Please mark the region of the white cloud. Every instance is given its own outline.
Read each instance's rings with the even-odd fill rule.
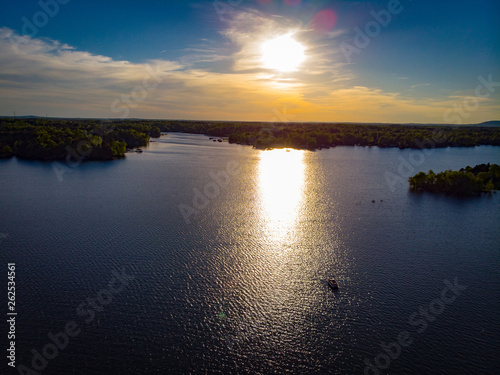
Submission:
[[[11,115],[15,110],[18,115],[43,115],[67,117],[118,117],[126,112],[129,117],[228,120],[271,121],[285,105],[296,121],[441,122],[443,112],[461,99],[457,97],[418,99],[365,86],[356,82],[356,77],[342,59],[337,45],[344,32],[340,31],[319,36],[297,22],[281,17],[269,17],[253,11],[235,12],[222,33],[228,43],[220,44],[204,39],[200,45],[186,49],[186,55],[177,61],[157,60],[135,63],[77,50],[69,45],[49,39],[21,37],[8,28],[0,28],[0,115]],[[259,50],[261,41],[294,30],[296,39],[307,47],[308,58],[299,72],[281,74],[261,68]],[[161,78],[158,85],[154,79],[148,79],[154,88],[147,90],[144,98],[129,107],[123,99],[144,87],[144,80],[151,76],[151,69]],[[493,118],[491,114],[500,113],[497,104],[482,102],[480,110],[471,115],[477,122]],[[120,111],[112,110],[112,104],[117,102]],[[13,46],[12,40],[20,43]]]
[[[427,83],[423,84],[416,84],[409,87],[412,89],[416,89],[414,88],[422,87],[431,86],[431,84],[430,83]]]

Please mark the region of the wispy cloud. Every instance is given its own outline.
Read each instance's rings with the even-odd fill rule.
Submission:
[[[281,17],[265,16],[255,11],[244,10],[233,14],[221,32],[227,43],[217,43],[206,39],[186,49],[183,56],[176,61],[156,60],[134,63],[78,50],[62,42],[39,38],[21,37],[8,28],[0,28],[0,114],[7,115],[13,113],[73,117],[118,117],[111,109],[111,103],[141,85],[152,69],[162,75],[161,83],[130,111],[130,117],[270,121],[276,110],[286,106],[289,115],[296,121],[436,122],[442,122],[442,113],[457,101],[456,92],[442,98],[416,98],[397,92],[387,92],[380,89],[367,87],[359,82],[351,66],[344,63],[338,46],[344,34],[342,30],[319,35],[298,22]],[[260,59],[260,44],[265,40],[287,32],[295,32],[294,37],[306,46],[307,59],[297,72],[281,74],[263,68]],[[499,113],[498,105],[486,101],[480,111],[474,112],[470,120],[492,119],[492,114]],[[11,37],[22,38],[15,49],[10,42]]]

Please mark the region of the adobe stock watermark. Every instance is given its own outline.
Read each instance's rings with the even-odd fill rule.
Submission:
[[[359,54],[362,50],[370,45],[372,39],[380,35],[381,31],[390,24],[394,16],[399,14],[405,9],[399,0],[388,0],[387,9],[383,9],[377,12],[373,9],[370,13],[374,19],[367,22],[362,31],[358,26],[354,27],[355,35],[353,40],[354,45],[344,42],[341,43],[340,48],[348,64],[352,61],[351,57],[354,53]]]
[[[478,77],[479,84],[475,89],[475,96],[470,96],[464,99],[462,103],[458,103],[454,104],[453,109],[446,110],[443,115],[443,120],[448,123],[453,124],[462,124],[464,120],[470,117],[471,113],[479,109],[481,99],[488,99],[495,92],[495,88],[500,86],[500,82],[494,82],[492,73],[488,77],[486,80],[482,75]]]
[[[418,311],[410,315],[408,319],[409,326],[417,327],[416,332],[418,334],[424,333],[428,327],[428,323],[432,323],[446,310],[446,306],[452,304],[462,293],[467,287],[458,283],[458,279],[456,276],[452,284],[448,279],[443,281],[446,286],[441,292],[439,298],[434,299],[426,306],[421,306]],[[414,341],[414,336],[409,331],[405,330],[399,333],[396,340],[392,342],[379,344],[382,350],[371,362],[367,357],[364,361],[365,364],[364,375],[379,375],[386,374],[386,370],[390,367],[392,361],[396,360],[401,356],[403,349],[409,347]]]
[[[23,36],[11,35],[9,38],[11,45],[17,53],[19,44],[23,44],[27,42],[27,38],[32,38],[36,36],[41,28],[45,27],[49,23],[50,19],[56,17],[60,10],[61,6],[67,4],[72,0],[40,0],[38,3],[40,10],[34,13],[30,18],[23,16],[21,20],[23,24],[21,30]]]
[[[68,145],[65,148],[67,152],[65,163],[67,165],[57,162],[52,162],[52,168],[60,184],[64,179],[63,177],[65,173],[72,172],[75,168],[79,167],[82,163],[92,152],[94,147],[98,146],[100,142],[104,139],[105,135],[113,131],[115,127],[108,125],[112,122],[108,120],[101,120],[100,127],[94,130],[90,133],[89,138],[79,141],[75,149]],[[96,139],[94,136],[100,137]]]
[[[296,115],[288,114],[287,112],[288,108],[285,104],[280,112],[277,108],[273,108],[273,112],[274,116],[271,118],[270,122],[273,123],[279,122],[285,124],[286,124],[290,123],[295,117],[296,119]]]
[[[143,102],[147,97],[149,92],[153,90],[163,81],[163,76],[167,74],[161,71],[159,65],[156,65],[156,70],[153,70],[149,64],[146,68],[147,75],[142,79],[142,84],[134,87],[129,94],[122,94],[120,98],[115,100],[111,103],[110,108],[113,113],[120,114],[119,118],[123,119],[128,117],[131,109],[134,109],[138,107],[139,103]]]
[[[63,350],[67,348],[71,340],[79,336],[82,331],[82,323],[89,324],[93,322],[97,314],[105,309],[113,300],[114,296],[124,291],[131,281],[136,277],[127,273],[124,267],[119,272],[115,270],[111,271],[113,276],[106,288],[101,289],[94,298],[87,298],[86,301],[81,303],[76,310],[76,315],[84,321],[78,324],[75,320],[68,321],[62,330],[56,333],[49,332],[47,336],[49,341],[40,349],[33,348],[31,352],[33,356],[30,363],[31,367],[21,364],[17,366],[18,373],[22,375],[38,375],[48,367],[50,361],[55,360]]]
[[[398,174],[387,171],[385,177],[391,191],[395,193],[398,183],[407,186],[408,179],[416,173],[419,167],[424,163],[425,159],[433,154],[437,146],[441,143],[446,142],[448,138],[444,129],[440,128],[433,131],[431,138],[421,141],[418,140],[414,141],[419,149],[412,150],[407,160],[400,155],[398,158],[400,162],[397,170]],[[466,98],[462,104],[455,104],[453,109],[447,110],[443,115],[443,120],[457,124],[461,124],[463,119],[468,118],[472,111],[478,110],[480,100],[489,98],[495,92],[495,88],[500,86],[500,82],[493,81],[493,75],[491,73],[486,80],[482,75],[477,78],[480,84],[475,88],[475,97]]]
[[[235,9],[244,1],[242,0],[225,0],[223,1],[217,0],[213,2],[213,5],[218,16],[221,21],[226,21],[225,15],[234,13]]]
[[[230,301],[223,299],[222,303],[219,303],[219,310],[218,317],[227,321],[228,324],[223,324],[223,331],[221,336],[226,346],[229,350],[237,350],[249,344],[263,333],[272,330],[267,319],[258,321],[255,317],[241,314],[238,314],[234,306]],[[266,294],[266,300],[277,305],[281,304],[282,296],[277,288],[270,288]],[[282,274],[286,265],[282,262],[278,262],[273,273],[276,275]],[[231,283],[226,289],[231,290]]]
[[[217,173],[211,172],[209,174],[212,180],[206,183],[202,190],[193,187],[193,193],[194,193],[191,206],[183,203],[178,206],[181,214],[187,225],[191,223],[190,217],[198,214],[203,210],[207,208],[211,200],[216,199],[221,194],[221,190],[226,188],[232,179],[240,173],[239,164],[234,161],[229,161],[226,166],[226,170]]]
[[[385,172],[386,181],[391,191],[392,192],[396,192],[398,183],[406,187],[410,177],[414,175],[418,167],[424,163],[425,159],[433,154],[438,144],[445,142],[448,138],[444,129],[438,128],[440,129],[433,130],[431,139],[426,139],[422,141],[418,140],[413,141],[420,148],[411,150],[407,160],[402,156],[398,156],[399,164],[397,169],[398,175],[389,171]]]

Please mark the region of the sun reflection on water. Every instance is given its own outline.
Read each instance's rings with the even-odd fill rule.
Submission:
[[[300,214],[300,210],[303,198],[303,193],[305,181],[305,174],[304,151],[284,149],[277,149],[268,151],[262,151],[260,155],[259,172],[259,184],[261,196],[261,206],[263,218],[266,223],[266,229],[274,239],[280,239],[288,234],[293,228]]]

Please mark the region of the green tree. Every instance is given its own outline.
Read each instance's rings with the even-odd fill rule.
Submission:
[[[111,148],[112,154],[114,157],[121,158],[125,156],[126,149],[127,145],[125,142],[115,141],[111,143]]]
[[[152,127],[151,130],[150,135],[151,133],[151,137],[156,138],[160,138],[161,136],[161,132],[159,128],[155,126],[156,127]]]

